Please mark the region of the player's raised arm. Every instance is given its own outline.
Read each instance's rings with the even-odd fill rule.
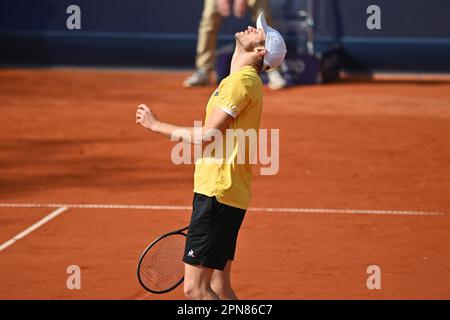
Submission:
[[[220,108],[215,108],[204,124],[201,128],[187,127],[183,127],[160,121],[149,107],[144,104],[138,106],[136,113],[136,123],[153,132],[159,133],[173,140],[183,140],[183,141],[195,144],[200,144],[209,143],[211,140],[211,135],[212,131],[217,130],[224,131],[228,126],[233,117]],[[196,129],[198,133],[196,135]]]

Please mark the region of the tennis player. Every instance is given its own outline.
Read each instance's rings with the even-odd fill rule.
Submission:
[[[196,161],[194,177],[194,189],[193,210],[187,236],[184,255],[185,269],[184,292],[189,299],[238,299],[231,285],[230,276],[231,268],[234,257],[238,233],[251,197],[251,186],[252,172],[250,163],[238,164],[236,160],[239,140],[233,139],[233,151],[230,158],[226,155],[221,163],[204,161],[203,157]],[[211,96],[207,105],[205,121],[199,139],[194,133],[194,128],[185,128],[160,121],[151,109],[142,104],[137,107],[136,122],[152,132],[156,132],[176,140],[182,139],[194,144],[211,144],[209,133],[213,130],[224,132],[226,129],[259,130],[263,99],[262,82],[257,73],[280,66],[286,54],[286,47],[283,39],[279,32],[268,26],[263,15],[261,13],[257,20],[257,29],[250,26],[245,30],[235,34],[236,46],[231,65],[230,75],[221,81],[218,87]],[[247,153],[250,146],[244,146]],[[226,141],[226,134],[222,137]]]

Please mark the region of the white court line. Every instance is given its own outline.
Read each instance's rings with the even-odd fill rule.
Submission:
[[[441,216],[446,214],[442,212],[414,211],[376,210],[366,210],[344,209],[322,209],[300,208],[249,208],[248,211],[263,212],[306,213],[344,214],[361,214],[384,215],[394,215],[429,216]],[[6,207],[10,208],[15,207],[20,208],[33,207],[31,208],[42,207],[52,208],[55,207],[78,208],[101,209],[122,209],[145,210],[175,210],[188,211],[193,208],[190,206],[156,205],[134,205],[112,204],[54,204],[24,203],[0,203],[0,207]]]
[[[52,212],[51,213],[28,228],[15,236],[1,245],[0,246],[0,251],[4,250],[5,249],[16,242],[24,237],[41,226],[54,218],[65,211],[69,209],[67,206],[62,206]]]

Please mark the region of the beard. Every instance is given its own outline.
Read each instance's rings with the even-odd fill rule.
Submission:
[[[242,45],[241,39],[242,35],[239,31],[238,33],[235,33],[235,38],[236,42],[237,42]]]
[[[235,36],[236,43],[236,47],[242,49],[240,50],[246,51],[248,52],[253,51],[254,47],[252,43],[245,39],[245,35],[241,33],[236,33]]]

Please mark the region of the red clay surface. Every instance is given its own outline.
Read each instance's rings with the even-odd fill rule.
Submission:
[[[27,228],[41,219],[50,212],[45,208],[17,208],[13,209],[7,208],[0,208],[0,245],[12,238]]]
[[[280,172],[274,176],[254,176],[252,207],[279,207],[433,211],[444,212],[442,216],[271,213],[249,212],[242,227],[232,279],[239,297],[246,299],[331,299],[382,298],[409,299],[450,299],[450,250],[448,236],[450,225],[450,83],[378,82],[374,83],[346,83],[309,87],[298,87],[279,92],[265,91],[262,128],[280,128]],[[184,89],[180,84],[187,73],[78,70],[4,70],[0,70],[0,203],[73,203],[191,205],[193,165],[174,166],[169,158],[173,144],[163,137],[150,134],[135,124],[135,108],[141,102],[152,107],[161,119],[188,126],[203,118],[205,105],[214,88]],[[181,287],[171,293],[160,296],[147,294],[136,281],[135,270],[140,253],[155,236],[187,224],[190,212],[178,211],[115,209],[76,209],[72,208],[0,252],[0,299],[164,299],[183,298]],[[0,245],[57,208],[0,208]],[[74,263],[82,269],[82,290],[66,289],[66,268]],[[373,264],[379,265],[382,272],[382,290],[368,290],[366,268]]]

